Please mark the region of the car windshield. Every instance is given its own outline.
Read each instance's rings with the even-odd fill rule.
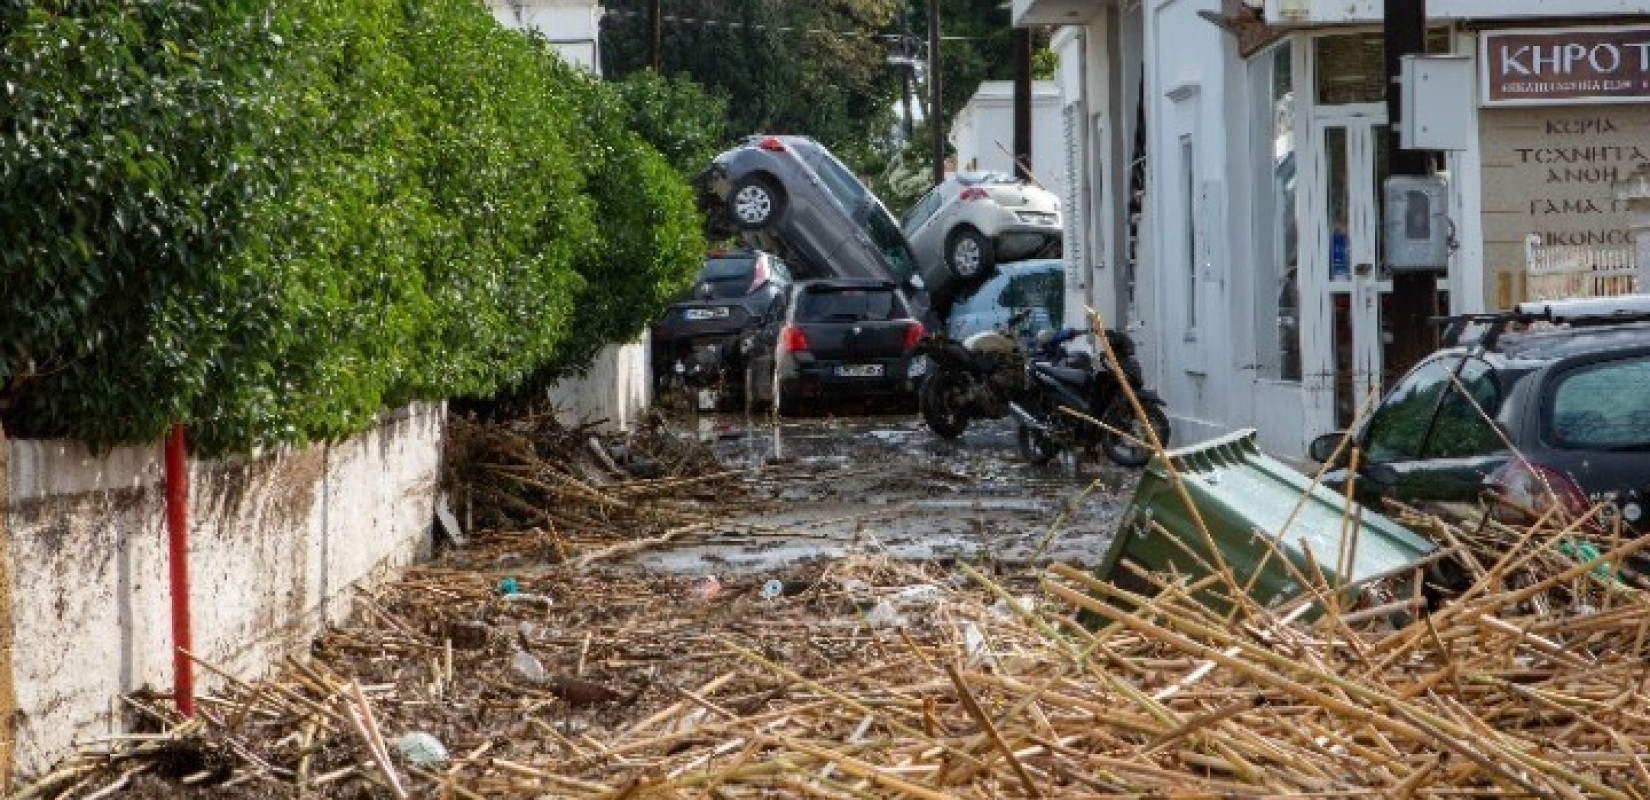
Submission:
[[[1631,358],[1586,365],[1568,371],[1560,377],[1553,388],[1548,423],[1548,437],[1554,446],[1566,449],[1629,451],[1650,450],[1650,358]]]
[[[753,288],[756,259],[751,256],[721,256],[707,259],[700,271],[697,281],[701,287],[709,287],[709,297],[704,299],[724,299],[744,296]]]
[[[818,287],[802,293],[799,297],[795,317],[798,322],[839,322],[882,321],[904,318],[906,313],[896,293],[890,290],[829,287]]]
[[[863,201],[868,192],[859,180],[849,170],[823,149],[809,151],[810,163],[827,189],[850,215],[854,214]]]
[[[915,258],[903,233],[891,216],[881,204],[873,201],[871,209],[865,220],[864,227],[872,242],[883,255],[893,272],[895,277],[901,280],[908,278],[916,272]]]
[[[1505,448],[1491,420],[1499,407],[1500,393],[1493,368],[1479,359],[1441,358],[1418,367],[1394,389],[1371,419],[1365,446],[1367,460],[1373,464],[1433,458],[1453,458],[1490,453]]]
[[[698,278],[702,281],[750,280],[755,259],[748,256],[725,256],[708,258],[702,268]]]
[[[996,172],[989,172],[960,175],[957,182],[965,186],[980,185],[1015,185],[1020,182],[1010,174]]]
[[[1064,275],[1061,271],[1052,270],[1041,272],[1030,272],[1012,277],[1000,298],[1001,305],[1012,308],[1041,308],[1047,310],[1051,316],[1058,316],[1062,309],[1064,298]]]

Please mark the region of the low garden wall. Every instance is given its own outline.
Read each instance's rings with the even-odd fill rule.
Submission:
[[[169,693],[172,681],[172,644],[162,447],[120,448],[101,454],[67,441],[15,440],[9,442],[9,499],[1,529],[9,578],[10,663],[14,709],[0,708],[0,743],[13,743],[11,776],[36,774],[84,742],[123,731],[128,718],[118,695],[146,688]],[[193,644],[198,657],[237,677],[260,676],[288,654],[301,653],[321,626],[348,613],[355,592],[429,553],[440,466],[445,406],[421,403],[385,415],[376,429],[344,441],[222,461],[190,461],[189,534]],[[219,678],[197,669],[197,694],[210,691]]]

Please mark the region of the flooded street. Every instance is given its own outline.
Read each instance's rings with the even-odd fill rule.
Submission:
[[[1019,457],[1013,423],[1005,420],[977,422],[956,442],[935,437],[913,414],[837,416],[785,419],[727,414],[701,417],[694,424],[727,467],[751,469],[743,488],[755,495],[754,509],[727,519],[717,533],[678,547],[644,552],[630,562],[635,567],[681,574],[757,575],[854,553],[885,554],[893,558],[920,561],[964,560],[1020,564],[1059,561],[1090,565],[1099,558],[1132,494],[1137,472],[1089,459],[1078,465],[1067,459],[1039,469]]]

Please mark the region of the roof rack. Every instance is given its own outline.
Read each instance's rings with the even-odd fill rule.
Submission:
[[[1493,349],[1503,334],[1513,327],[1542,322],[1567,325],[1571,327],[1590,327],[1650,321],[1650,295],[1638,294],[1609,297],[1581,298],[1519,303],[1513,310],[1435,317],[1431,321],[1445,325],[1442,337],[1444,346],[1473,345],[1485,350]],[[1466,341],[1463,336],[1476,325],[1485,326],[1474,341]]]

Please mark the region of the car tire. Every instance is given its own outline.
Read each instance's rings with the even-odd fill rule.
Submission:
[[[1136,468],[1145,466],[1155,453],[1149,445],[1149,439],[1145,425],[1149,424],[1161,444],[1167,446],[1170,433],[1169,420],[1160,407],[1150,404],[1142,406],[1146,417],[1145,424],[1134,415],[1132,408],[1126,403],[1119,402],[1114,404],[1101,421],[1107,425],[1125,432],[1147,444],[1136,444],[1109,432],[1104,434],[1102,450],[1109,459],[1120,466]]]
[[[995,249],[990,239],[972,227],[958,227],[946,238],[945,259],[948,268],[957,279],[965,285],[973,285],[988,276],[995,265]]]
[[[780,217],[784,209],[784,195],[771,180],[758,176],[746,176],[735,182],[729,194],[728,213],[733,224],[742,230],[757,230],[768,226]]]
[[[777,407],[777,414],[784,416],[792,416],[805,415],[812,411],[811,403],[803,398],[798,383],[794,381],[786,382],[781,380],[775,400]]]

